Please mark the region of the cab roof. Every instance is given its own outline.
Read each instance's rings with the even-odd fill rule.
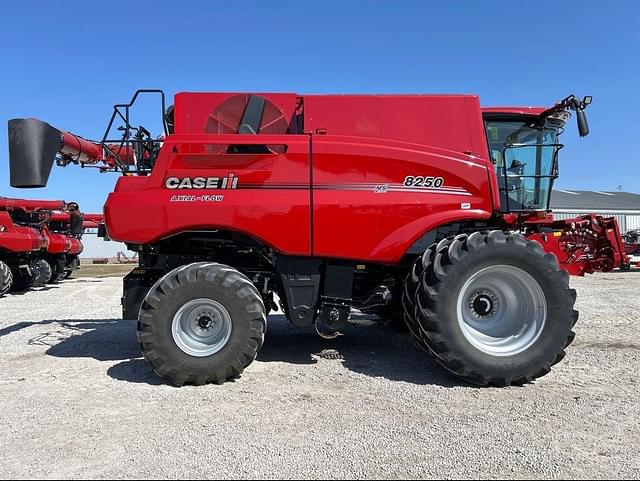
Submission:
[[[538,116],[547,110],[548,110],[548,107],[521,107],[514,106],[510,107],[484,107],[481,109],[483,114],[487,113],[492,114],[506,114],[523,115],[527,115]]]

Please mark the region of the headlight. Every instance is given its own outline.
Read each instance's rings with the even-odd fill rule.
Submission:
[[[571,113],[567,111],[559,111],[550,113],[545,119],[545,128],[563,128],[564,126],[571,117]]]

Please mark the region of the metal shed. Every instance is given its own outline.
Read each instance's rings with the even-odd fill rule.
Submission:
[[[578,190],[553,190],[551,197],[551,207],[555,218],[560,219],[572,218],[578,215],[592,213],[609,217],[610,216],[616,217],[623,233],[633,229],[640,229],[640,194],[625,192],[586,191]]]

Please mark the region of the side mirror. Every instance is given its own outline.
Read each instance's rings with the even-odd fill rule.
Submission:
[[[585,112],[581,109],[576,109],[576,115],[579,133],[580,137],[586,137],[589,133],[589,128]]]

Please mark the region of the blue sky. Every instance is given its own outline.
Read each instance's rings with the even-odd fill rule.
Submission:
[[[479,93],[483,105],[548,105],[570,93],[595,96],[588,113],[592,135],[579,140],[573,124],[564,133],[559,188],[614,190],[621,184],[625,191],[640,192],[638,143],[640,131],[640,1],[609,2],[507,1],[393,2],[360,1],[286,2],[230,1],[44,2],[26,0],[4,3],[0,23],[0,123],[15,117],[35,117],[92,139],[101,137],[113,104],[128,100],[137,87],[163,88],[169,95],[182,90],[217,91],[289,91],[303,93]],[[0,137],[0,195],[78,200],[85,211],[99,211],[117,176],[76,168],[55,168],[48,188],[30,191],[9,189],[6,129]]]

